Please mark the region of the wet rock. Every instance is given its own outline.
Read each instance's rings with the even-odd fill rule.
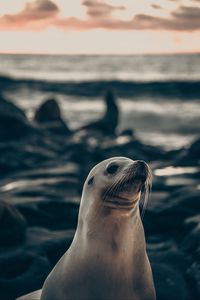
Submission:
[[[17,107],[12,103],[4,99],[0,96],[0,142],[4,142],[13,140],[17,140],[29,135],[37,132],[36,128],[35,128],[30,124],[25,115],[24,112]]]
[[[2,110],[3,108],[6,113],[15,114],[17,118],[18,117],[26,118],[26,116],[23,110],[18,107],[11,102],[6,100],[1,94],[0,97],[0,106]]]
[[[147,207],[147,212],[146,212],[144,221],[147,232],[149,234],[153,232],[156,233],[166,233],[172,236],[176,236],[177,232],[179,235],[184,235],[185,229],[183,225],[185,218],[196,214],[196,211],[199,211],[200,207],[200,203],[199,199],[200,195],[200,190],[194,187],[187,187],[181,189],[177,191],[172,192],[170,196],[161,200],[157,202],[152,203],[152,205]]]
[[[191,300],[194,298],[190,298],[191,293],[190,290],[191,286],[188,283],[187,276],[185,276],[184,272],[187,268],[188,261],[185,257],[185,253],[180,250],[175,242],[171,239],[167,239],[161,235],[159,236],[153,236],[150,240],[147,247],[149,256],[151,262],[154,279],[156,290],[158,300],[172,299],[175,300],[183,299],[187,300]]]
[[[133,137],[129,136],[119,136],[117,139],[105,141],[102,145],[101,150],[105,155],[106,157],[119,156],[125,156],[130,158],[134,160],[138,159],[148,161],[160,160],[164,158],[166,152],[162,150],[157,147],[146,145],[137,140]]]
[[[34,203],[25,204],[18,205],[18,208],[25,218],[29,226],[42,226],[46,228],[57,229],[62,229],[75,228],[77,224],[78,210],[79,207],[78,204],[68,202],[60,201],[50,201],[46,200],[46,201]]]
[[[23,250],[17,251],[13,254],[5,256],[1,255],[0,260],[0,283],[1,299],[7,300],[11,300],[15,299],[20,296],[29,292],[37,289],[41,287],[43,283],[51,269],[47,258],[40,256],[36,256],[30,252],[24,252]]]
[[[185,232],[185,236],[183,240],[180,245],[183,250],[188,254],[189,264],[187,268],[187,274],[190,279],[192,285],[197,291],[198,295],[196,298],[200,298],[200,215],[196,215],[194,216],[186,219],[184,223]]]
[[[152,264],[152,268],[155,285],[157,297],[157,300],[167,300],[171,299],[176,300],[192,300],[187,284],[180,270],[179,270],[173,265],[165,264],[161,262],[159,263],[154,263]]]
[[[183,249],[188,251],[189,252],[194,254],[194,253],[199,251],[200,253],[200,215],[195,215],[195,216],[188,218],[185,220],[184,225],[185,233],[185,237],[182,243],[182,245]]]
[[[193,299],[199,299],[200,297],[200,261],[196,257],[199,257],[200,250],[199,248],[198,255],[198,256],[195,255],[195,257],[196,259],[191,262],[191,264],[187,270],[187,275],[189,276],[191,284],[191,291],[194,290],[196,291],[196,294]]]
[[[43,148],[39,146],[32,146],[30,140],[25,140],[22,142],[16,142],[1,144],[0,147],[0,167],[2,172],[3,172],[0,176],[1,177],[8,174],[9,173],[15,171],[20,171],[22,170],[35,168],[47,161],[55,160],[57,158],[56,157],[55,153],[47,149]]]
[[[75,230],[56,231],[50,231],[46,229],[39,227],[32,227],[27,230],[26,247],[26,249],[30,249],[32,252],[45,255],[49,260],[53,269],[54,266],[61,257],[67,250],[71,244],[73,238],[75,233]]]
[[[18,210],[12,205],[0,200],[0,248],[8,246],[13,246],[18,245],[18,244],[23,242],[25,238],[26,228],[26,222],[24,218]]]
[[[200,160],[199,156],[200,150],[200,138],[194,142],[187,148],[183,150],[177,155],[175,159],[175,163],[176,165],[189,166],[195,166],[200,165]]]

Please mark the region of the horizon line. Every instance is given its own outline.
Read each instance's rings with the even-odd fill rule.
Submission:
[[[148,53],[62,53],[58,53],[38,52],[17,52],[7,51],[9,52],[4,51],[0,51],[0,55],[29,55],[42,56],[42,55],[46,56],[50,55],[48,56],[140,56],[138,55],[145,56],[158,56],[177,55],[200,55],[200,50],[196,50],[198,51],[190,51],[170,52],[158,52],[152,53],[154,52]]]

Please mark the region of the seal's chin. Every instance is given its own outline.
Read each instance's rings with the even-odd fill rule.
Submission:
[[[129,198],[126,198],[119,195],[114,195],[108,199],[107,198],[104,202],[104,206],[116,209],[132,209],[138,201],[138,198],[137,200]]]

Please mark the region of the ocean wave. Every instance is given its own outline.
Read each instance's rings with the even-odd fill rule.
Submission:
[[[37,90],[45,92],[50,92],[68,95],[80,96],[87,97],[92,97],[101,96],[108,90],[114,90],[119,97],[129,97],[152,96],[177,98],[186,99],[196,99],[200,98],[200,81],[190,80],[179,80],[157,81],[142,82],[138,81],[107,80],[87,81],[74,82],[70,81],[59,81],[55,82],[42,80],[30,79],[18,79],[4,76],[0,76],[0,80],[1,90],[4,91],[12,89],[20,89],[25,87],[30,89]]]

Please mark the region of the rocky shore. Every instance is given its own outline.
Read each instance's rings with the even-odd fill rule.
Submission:
[[[108,93],[105,98],[106,108],[105,113],[102,118],[73,132],[64,121],[59,107],[55,99],[49,99],[37,110],[33,121],[29,120],[23,111],[7,100],[0,96],[0,245],[0,300],[12,300],[19,296],[37,289],[41,288],[46,276],[71,243],[76,227],[81,192],[84,181],[91,167],[103,159],[114,156],[125,156],[135,159],[142,159],[149,163],[154,174],[152,195],[143,219],[146,235],[148,252],[153,270],[158,300],[192,300],[200,298],[200,189],[199,181],[200,175],[200,138],[186,148],[173,151],[168,151],[142,143],[129,128],[121,133],[117,131],[119,112],[112,93]]]

